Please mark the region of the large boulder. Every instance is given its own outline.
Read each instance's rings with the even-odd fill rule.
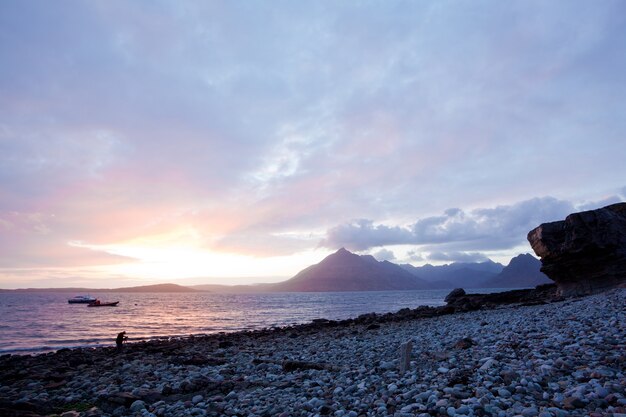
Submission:
[[[444,302],[448,303],[456,299],[465,295],[467,294],[463,288],[457,288],[453,290],[445,297]]]
[[[542,266],[541,271],[556,282],[558,294],[564,296],[575,296],[599,292],[626,284],[626,203],[618,203],[600,209],[570,214],[564,221],[545,223],[529,232],[528,239],[535,253],[541,258]]]

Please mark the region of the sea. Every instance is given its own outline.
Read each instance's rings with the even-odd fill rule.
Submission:
[[[319,318],[337,320],[357,317],[362,314],[395,312],[403,308],[415,308],[422,305],[437,306],[444,305],[444,298],[451,290],[424,290],[416,291],[293,293],[235,294],[221,294],[205,292],[183,293],[102,293],[92,294],[103,301],[120,301],[117,307],[90,308],[83,304],[70,304],[66,301],[76,294],[57,292],[0,292],[0,354],[35,354],[55,351],[63,348],[113,346],[116,335],[125,330],[130,342],[168,337],[177,337],[268,328],[306,323]],[[502,291],[498,289],[475,289],[467,292],[480,292],[484,293]]]

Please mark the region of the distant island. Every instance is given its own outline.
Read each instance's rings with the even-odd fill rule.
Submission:
[[[76,287],[54,288],[27,288],[11,290],[0,290],[3,292],[13,291],[18,292],[70,292],[74,293],[99,292],[106,292],[125,293],[123,292],[136,293],[174,293],[197,292],[205,292],[207,291],[197,288],[192,288],[171,283],[166,283],[164,284],[158,284],[142,286],[115,288],[88,288]]]
[[[552,282],[546,275],[540,272],[541,262],[530,254],[522,254],[513,258],[507,266],[491,261],[475,263],[454,263],[440,266],[426,265],[418,267],[408,264],[399,265],[388,261],[377,261],[372,255],[358,255],[342,248],[317,263],[304,269],[288,280],[280,282],[250,285],[237,285],[233,286],[212,284],[185,286],[172,283],[118,288],[31,288],[2,291],[41,292],[49,291],[82,293],[91,292],[144,292],[167,293],[206,292],[229,293],[305,292],[385,291],[398,290],[415,290],[465,288],[524,288]]]

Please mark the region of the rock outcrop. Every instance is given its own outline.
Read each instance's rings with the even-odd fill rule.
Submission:
[[[559,296],[575,296],[599,292],[626,284],[626,203],[618,203],[600,209],[570,214],[565,220],[543,224],[528,233],[528,239],[535,253],[541,258],[542,266],[541,271],[557,283]]]
[[[462,289],[457,288],[447,295],[444,301],[447,303],[447,307],[453,308],[457,312],[496,308],[500,306],[511,304],[531,305],[548,303],[563,300],[556,295],[556,288],[555,284],[544,284],[531,289],[522,289],[484,294],[468,294]]]

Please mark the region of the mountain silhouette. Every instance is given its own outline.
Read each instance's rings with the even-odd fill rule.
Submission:
[[[484,282],[497,276],[504,268],[502,264],[488,260],[488,261],[477,263],[455,263],[439,266],[435,266],[428,264],[418,267],[408,264],[399,265],[404,269],[431,284],[433,288],[480,288]]]
[[[486,288],[513,288],[534,287],[541,284],[554,283],[547,276],[540,271],[541,261],[528,254],[521,254],[511,259],[510,263],[504,268],[500,274],[484,282],[483,285]]]
[[[428,283],[397,265],[387,261],[380,262],[370,255],[359,256],[343,248],[328,256],[317,264],[308,267],[301,271],[289,280],[270,286],[275,291],[312,292],[345,291],[375,291],[398,290],[418,290],[432,288]]]

